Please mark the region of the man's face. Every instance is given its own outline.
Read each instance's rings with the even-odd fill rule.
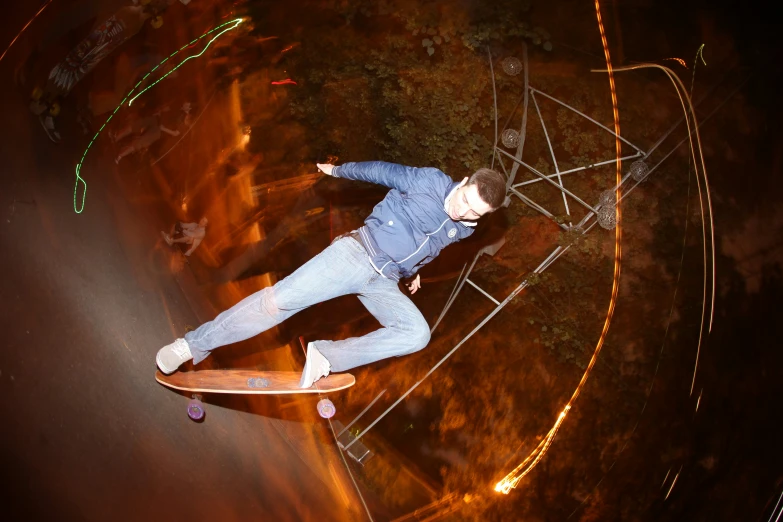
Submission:
[[[465,178],[462,182],[449,201],[447,212],[450,218],[455,221],[470,220],[476,220],[493,210],[490,205],[483,201],[480,196],[476,185],[467,185],[468,178]]]

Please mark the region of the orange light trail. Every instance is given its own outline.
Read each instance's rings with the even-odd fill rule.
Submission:
[[[596,363],[610,326],[618,297],[622,251],[621,246],[622,235],[621,222],[621,212],[619,202],[615,208],[616,212],[615,245],[615,256],[612,291],[610,301],[603,328],[590,361],[579,383],[568,402],[558,416],[556,422],[536,448],[512,471],[493,487],[496,492],[507,494],[538,464],[548,450],[568,413],[577,399],[588,378],[591,371]],[[601,16],[599,0],[595,0],[596,15],[602,41],[609,77],[612,100],[616,143],[616,201],[620,201],[620,186],[622,179],[621,147],[618,103],[609,48]]]
[[[687,69],[688,68],[686,63],[683,59],[674,57],[670,58],[666,58],[663,60],[670,60],[678,62],[680,64]]]
[[[673,84],[680,100],[685,116],[691,153],[695,168],[702,223],[704,276],[703,289],[703,302],[700,329],[690,394],[693,394],[703,338],[707,304],[708,272],[711,277],[711,288],[709,322],[707,332],[710,333],[713,326],[716,289],[716,262],[713,212],[706,166],[700,136],[699,126],[693,105],[687,90],[681,79],[670,68],[657,64],[639,64],[617,68],[616,71],[626,71],[644,68],[657,68],[662,70],[669,78]],[[704,200],[698,165],[701,166],[707,205],[707,219],[705,219]],[[710,237],[711,263],[708,263],[708,245],[706,226],[709,221]],[[697,148],[699,153],[698,159],[696,153]]]
[[[10,49],[23,33],[42,12],[51,4],[53,0],[49,0],[46,4],[41,7],[37,13],[33,16],[8,45],[5,51],[0,56],[0,62],[1,62]]]

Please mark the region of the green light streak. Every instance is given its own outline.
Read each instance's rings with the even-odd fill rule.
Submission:
[[[141,91],[129,101],[128,106],[129,106],[139,97],[145,92],[150,89],[175,71],[180,67],[186,62],[191,59],[196,58],[201,56],[218,37],[227,32],[236,28],[239,24],[238,23],[233,27],[226,29],[215,36],[209,41],[201,52],[195,55],[191,55],[181,62],[175,67],[170,71],[160,78],[145,88]]]
[[[76,180],[74,190],[74,211],[78,214],[82,213],[85,205],[87,188],[87,183],[80,175],[81,169],[87,154],[98,137],[114,116],[142,83],[156,70],[173,57],[200,40],[221,29],[229,25],[233,24],[233,26],[225,29],[211,39],[200,53],[188,57],[166,74],[145,88],[134,97],[130,99],[129,105],[139,96],[173,72],[183,64],[192,58],[201,56],[211,44],[216,39],[224,33],[234,29],[242,23],[243,19],[239,18],[219,25],[190,42],[171,54],[154,67],[132,88],[99,129],[90,141],[75,169],[76,175]],[[81,207],[77,207],[80,182],[84,185],[81,201]]]
[[[706,62],[703,57],[703,50],[706,44],[701,44],[701,45],[697,51],[697,59],[700,58],[701,58],[702,62],[705,66],[707,66]]]

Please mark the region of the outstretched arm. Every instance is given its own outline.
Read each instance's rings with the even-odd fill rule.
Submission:
[[[202,240],[202,239],[197,237],[193,239],[193,242],[190,248],[183,254],[186,256],[190,256],[190,255],[199,245]]]
[[[173,130],[169,129],[163,125],[161,124],[159,127],[161,131],[166,133],[172,136],[177,136],[181,133],[177,130]]]
[[[397,189],[402,192],[407,192],[412,185],[421,179],[425,174],[423,169],[379,161],[370,162],[351,162],[338,166],[327,164],[317,164],[318,169],[331,176],[374,183]]]

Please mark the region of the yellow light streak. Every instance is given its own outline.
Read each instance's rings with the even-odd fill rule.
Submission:
[[[622,252],[621,247],[622,233],[620,204],[616,206],[615,255],[612,292],[603,328],[590,361],[580,381],[568,402],[560,413],[552,428],[533,451],[513,470],[494,486],[494,490],[499,493],[508,494],[510,490],[516,487],[520,480],[534,468],[547,452],[566,417],[582,390],[597,360],[609,329],[613,316],[618,295]],[[618,103],[609,48],[601,16],[599,0],[595,0],[596,15],[602,41],[609,77],[612,100],[616,142],[616,200],[620,202],[620,184],[622,180],[621,147]]]
[[[706,62],[703,57],[703,50],[706,44],[701,44],[701,45],[697,51],[697,59],[700,58],[701,58],[702,62],[705,66],[707,65]]]
[[[682,466],[681,465],[680,469],[675,476],[669,489],[663,501],[667,500],[673,489],[681,472],[682,468]]]

